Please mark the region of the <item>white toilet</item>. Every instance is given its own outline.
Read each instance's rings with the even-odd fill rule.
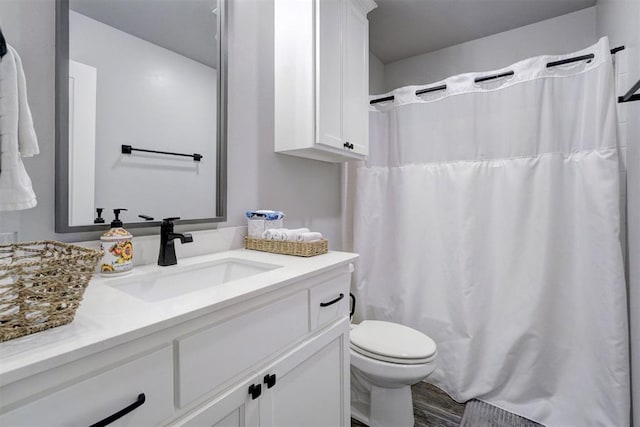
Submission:
[[[371,427],[413,427],[414,421],[411,386],[426,378],[436,367],[435,361],[437,350],[435,342],[423,333],[409,327],[389,322],[368,320],[352,327],[350,336],[351,345],[351,414],[353,418]]]

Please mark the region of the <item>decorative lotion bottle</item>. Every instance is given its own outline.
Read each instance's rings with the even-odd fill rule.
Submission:
[[[132,236],[128,231],[123,228],[123,223],[119,218],[120,212],[128,209],[114,209],[114,214],[115,218],[111,223],[111,228],[100,237],[101,249],[104,254],[100,267],[100,272],[105,275],[123,274],[131,271],[133,267],[133,249]]]

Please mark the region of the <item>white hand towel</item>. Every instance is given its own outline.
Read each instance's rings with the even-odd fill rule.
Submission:
[[[39,148],[37,138],[34,127],[31,111],[28,102],[26,81],[21,59],[14,47],[8,46],[8,49],[13,53],[16,64],[18,104],[19,111],[18,130],[18,142],[20,155],[23,157],[31,157],[39,154]]]
[[[0,206],[0,210],[20,210],[35,207],[37,202],[30,179],[25,169],[20,156],[32,156],[39,153],[37,141],[26,96],[26,85],[21,61],[14,48],[8,45],[8,52],[0,60]]]
[[[298,229],[282,229],[281,232],[282,236],[282,240],[291,241],[296,241],[299,235],[300,235],[304,233],[308,233],[310,230],[307,228],[300,228]]]
[[[311,242],[321,240],[323,237],[321,233],[317,232],[308,232],[304,233],[298,234],[297,241],[302,242]]]

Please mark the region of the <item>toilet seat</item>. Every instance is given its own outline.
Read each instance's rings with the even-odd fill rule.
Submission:
[[[353,344],[349,347],[354,351],[362,355],[376,360],[390,363],[411,365],[424,364],[428,363],[434,360],[436,356],[434,353],[431,357],[418,359],[398,358],[390,357],[370,352],[360,348]]]
[[[363,355],[381,361],[400,364],[422,364],[430,362],[436,357],[437,347],[434,341],[426,335],[414,329],[403,325],[382,321],[367,320],[352,329],[350,337],[351,349]]]

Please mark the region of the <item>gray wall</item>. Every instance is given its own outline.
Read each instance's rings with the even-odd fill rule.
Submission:
[[[596,29],[595,6],[583,10],[457,45],[451,47],[385,64],[384,71],[386,92],[403,86],[432,83],[450,76],[462,73],[497,69],[526,58],[544,54],[561,54],[584,48],[596,42]]]
[[[631,341],[633,417],[633,424],[640,427],[640,138],[640,102],[618,104],[618,135],[621,146],[626,146],[626,150],[622,150],[624,160],[622,166],[627,172],[626,188],[627,204],[628,280],[631,330],[630,335]],[[597,25],[597,36],[608,36],[612,46],[625,45],[626,49],[616,54],[616,88],[619,95],[624,94],[640,77],[640,16],[640,0],[598,0],[596,7]]]
[[[228,221],[220,226],[246,225],[244,210],[257,208],[278,209],[288,213],[284,225],[294,227],[304,225],[322,232],[329,238],[331,249],[340,249],[340,166],[273,153],[273,4],[259,0],[232,0],[230,5],[229,40],[229,75]],[[66,241],[89,240],[96,237],[96,233],[86,233],[55,235],[54,227],[54,2],[38,0],[0,0],[0,24],[7,39],[22,55],[28,84],[30,102],[42,154],[24,161],[32,180],[38,199],[38,206],[30,210],[0,213],[0,232],[18,231],[20,240],[55,238]],[[136,235],[158,233],[157,229],[134,229]],[[188,229],[212,228],[212,225],[189,227]]]
[[[369,58],[369,94],[381,94],[385,92],[385,87],[384,64],[370,51]]]

